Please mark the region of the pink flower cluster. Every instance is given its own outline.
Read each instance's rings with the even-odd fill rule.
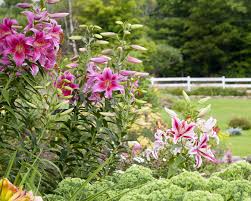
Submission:
[[[14,65],[18,67],[25,67],[29,66],[32,74],[36,75],[38,71],[40,66],[47,70],[52,69],[56,63],[56,59],[60,44],[63,31],[54,19],[51,19],[47,11],[42,11],[37,8],[32,11],[24,11],[23,14],[27,17],[28,21],[27,25],[22,31],[18,32],[18,25],[17,21],[5,17],[0,25],[0,65],[1,69],[6,69],[10,65]]]
[[[102,95],[106,98],[111,99],[114,91],[119,91],[120,93],[124,93],[125,89],[123,85],[123,81],[124,83],[129,77],[134,75],[137,72],[133,71],[128,71],[124,70],[118,73],[114,73],[111,68],[107,67],[102,71],[101,70],[98,66],[97,64],[107,64],[108,60],[108,58],[101,56],[102,57],[98,57],[92,58],[88,64],[87,69],[87,80],[84,86],[83,92],[86,94],[91,94],[88,99],[95,102],[99,102],[101,99]],[[132,86],[132,90],[135,90],[138,85],[136,81]]]
[[[199,124],[193,122],[189,123],[184,120],[179,120],[176,116],[172,120],[172,128],[165,131],[158,130],[155,134],[155,141],[152,149],[147,149],[145,154],[149,161],[151,155],[156,159],[158,159],[158,154],[160,150],[164,148],[168,144],[173,144],[177,146],[172,152],[173,154],[182,153],[184,148],[185,152],[194,157],[196,162],[196,167],[199,168],[202,163],[202,157],[203,157],[212,162],[216,162],[215,157],[210,148],[209,143],[209,137],[215,137],[216,133],[213,130],[212,126],[216,124],[211,124],[211,128],[209,125],[209,120],[211,123],[212,121],[211,117],[208,121],[203,121],[204,125],[202,125],[202,121],[199,121]],[[199,133],[199,135],[195,133]]]

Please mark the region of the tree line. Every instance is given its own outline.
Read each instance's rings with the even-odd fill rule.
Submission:
[[[116,27],[114,22],[118,20],[144,24],[144,29],[138,33],[138,37],[132,39],[145,45],[149,52],[140,58],[145,60],[141,68],[158,76],[219,76],[238,77],[251,76],[251,5],[249,0],[63,0],[57,6],[49,9],[51,12],[55,11],[72,11],[72,19],[66,18],[64,24],[65,34],[69,35],[78,32],[78,25],[83,24],[94,24],[99,25],[105,30],[113,31]],[[4,4],[1,5],[0,11],[0,18],[4,17],[6,13],[11,14],[15,17],[16,9],[14,5],[21,0],[4,0]],[[71,40],[65,42],[66,49],[69,54],[74,51],[74,46]]]

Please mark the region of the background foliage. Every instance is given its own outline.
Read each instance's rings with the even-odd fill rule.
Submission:
[[[72,19],[66,18],[63,22],[66,36],[70,36],[73,31],[78,32],[77,28],[79,24],[89,24],[93,23],[102,27],[106,30],[116,31],[116,27],[112,26],[116,20],[127,20],[133,23],[141,23],[146,25],[145,28],[137,33],[133,40],[140,40],[142,45],[146,46],[150,50],[145,54],[140,57],[147,58],[144,64],[144,68],[148,71],[154,73],[158,76],[216,76],[223,75],[235,77],[251,76],[250,66],[251,62],[250,56],[251,52],[251,37],[250,33],[251,29],[250,23],[251,7],[249,1],[243,0],[226,0],[222,1],[218,0],[194,0],[190,1],[182,0],[119,0],[63,0],[58,4],[48,9],[52,11],[69,11],[69,1],[74,11]],[[14,6],[18,0],[5,0],[1,7],[1,18],[7,14],[12,17],[18,14],[17,10]],[[72,42],[66,39],[65,48],[65,52],[69,54],[72,50]],[[70,22],[71,20],[74,28],[72,31]]]

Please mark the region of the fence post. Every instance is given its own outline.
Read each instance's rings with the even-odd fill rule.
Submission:
[[[152,76],[150,80],[151,81],[151,85],[153,88],[154,84],[154,78]]]
[[[187,76],[187,90],[190,91],[191,91],[191,81],[190,76]]]
[[[225,76],[222,76],[222,86],[224,90],[225,88]]]

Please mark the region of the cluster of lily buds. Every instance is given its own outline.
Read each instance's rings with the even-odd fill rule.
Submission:
[[[184,152],[195,158],[196,164],[195,166],[198,168],[202,165],[202,157],[212,162],[216,162],[217,161],[211,149],[209,144],[210,138],[214,138],[218,144],[219,140],[217,133],[216,124],[216,120],[211,117],[207,120],[199,119],[195,122],[189,122],[186,120],[180,120],[174,111],[168,109],[167,111],[173,116],[172,121],[172,127],[166,131],[158,130],[155,134],[155,140],[154,144],[153,149],[147,149],[145,153],[148,160],[150,160],[150,156],[155,157],[153,158],[158,159],[159,151],[163,149],[167,145],[176,145],[175,150],[171,150],[174,155],[178,153]]]
[[[72,96],[73,90],[78,89],[79,89],[79,85],[74,83],[75,81],[75,76],[68,71],[65,71],[64,74],[60,75],[57,80],[54,84],[55,86],[58,90],[60,95],[62,95],[67,98],[72,98]]]
[[[32,192],[27,192],[23,190],[22,189],[17,187],[11,183],[8,179],[4,178],[0,180],[0,200],[3,201],[43,201],[43,199],[39,196],[33,196]]]
[[[23,9],[29,9],[22,12],[22,14],[26,16],[28,23],[22,30],[17,21],[9,18],[4,18],[0,24],[0,66],[2,71],[6,70],[8,67],[13,65],[17,67],[17,71],[21,72],[21,71],[29,69],[32,74],[35,75],[38,73],[40,66],[46,70],[50,70],[55,66],[58,52],[63,34],[63,31],[61,27],[55,19],[60,17],[64,17],[68,15],[68,13],[59,13],[49,14],[46,10],[39,8],[32,4],[24,3],[20,3],[16,5]],[[47,0],[47,3],[56,3],[60,0]]]

